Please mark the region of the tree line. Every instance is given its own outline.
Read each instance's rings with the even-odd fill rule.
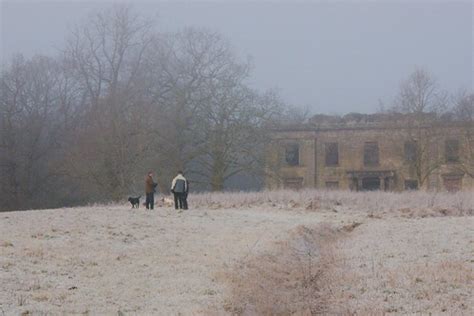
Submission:
[[[184,170],[192,181],[193,189],[222,191],[229,179],[240,174],[261,176],[268,126],[296,117],[273,90],[262,92],[251,88],[248,83],[252,68],[250,61],[239,58],[230,43],[218,33],[206,29],[186,28],[178,32],[166,33],[156,31],[154,21],[135,13],[130,7],[116,6],[111,9],[96,13],[72,29],[63,48],[57,56],[34,56],[28,59],[19,54],[3,65],[0,80],[0,155],[0,210],[66,206],[98,201],[119,200],[130,194],[140,194],[143,189],[143,177],[149,169],[157,173],[160,190],[167,192],[169,181],[177,170]]]

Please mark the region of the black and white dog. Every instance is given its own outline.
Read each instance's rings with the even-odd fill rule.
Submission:
[[[131,204],[133,209],[136,205],[136,208],[139,208],[140,202],[140,197],[142,196],[137,196],[139,197],[129,197],[128,200]]]

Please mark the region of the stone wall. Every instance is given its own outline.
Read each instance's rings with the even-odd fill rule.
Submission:
[[[469,152],[471,148],[464,136],[464,129],[454,126],[445,126],[436,128],[380,127],[357,127],[317,128],[305,126],[300,129],[279,130],[274,132],[271,143],[267,146],[267,173],[266,184],[268,189],[283,188],[333,188],[357,190],[378,188],[384,190],[401,191],[411,187],[433,190],[458,189],[472,189],[474,185],[473,177],[462,171],[459,163],[446,163],[446,140],[459,139],[460,149],[460,160],[472,164],[472,156]],[[364,164],[364,148],[368,142],[378,144],[378,165],[368,165]],[[337,143],[338,153],[338,161],[336,165],[326,165],[326,147],[327,143]],[[417,161],[407,160],[405,143],[411,140],[416,140],[418,155]],[[299,162],[292,166],[294,155],[288,148],[293,148],[296,143],[299,147]]]

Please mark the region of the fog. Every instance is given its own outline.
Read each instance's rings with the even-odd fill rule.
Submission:
[[[472,61],[472,4],[467,2],[287,2],[133,2],[117,4],[107,1],[3,1],[1,17],[0,138],[0,211],[69,206],[100,202],[121,201],[128,196],[139,196],[143,190],[143,174],[153,170],[159,193],[168,194],[171,181],[179,170],[185,173],[193,191],[255,190],[270,186],[271,177],[283,183],[279,165],[298,166],[306,163],[298,143],[274,145],[274,130],[282,128],[313,128],[329,122],[355,124],[378,121],[381,126],[405,116],[430,125],[428,142],[417,142],[420,137],[413,137],[417,153],[439,133],[436,123],[457,121],[468,127],[473,126]],[[435,159],[431,168],[416,169],[420,188],[430,173],[440,165]],[[464,155],[458,167],[472,175],[472,156]],[[378,165],[378,148],[377,143],[369,148],[370,163]],[[301,186],[303,177],[288,180],[289,185]],[[380,182],[373,182],[368,188],[381,188]]]
[[[298,106],[308,106],[312,113],[376,112],[380,99],[388,103],[396,93],[401,79],[407,76],[417,66],[429,69],[443,88],[454,92],[460,89],[472,89],[473,61],[472,55],[473,47],[472,2],[420,1],[414,3],[406,1],[344,1],[332,3],[316,1],[293,2],[287,1],[218,1],[154,2],[134,1],[133,6],[136,11],[156,18],[158,31],[174,31],[187,26],[205,27],[219,32],[229,39],[237,52],[243,57],[250,56],[254,67],[249,85],[258,89],[278,88],[285,101]],[[26,57],[37,53],[53,55],[63,46],[70,27],[82,21],[95,10],[110,6],[110,1],[1,1],[1,59],[6,63],[14,53],[22,52]]]

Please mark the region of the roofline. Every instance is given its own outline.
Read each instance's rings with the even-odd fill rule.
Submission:
[[[371,126],[331,126],[319,127],[306,124],[301,124],[301,126],[291,126],[276,128],[271,129],[271,131],[276,133],[281,132],[323,132],[328,131],[351,130],[377,130],[398,129],[400,130],[412,128],[418,129],[423,128],[423,129],[436,127],[437,128],[456,128],[464,127],[470,124],[467,122],[452,122],[448,123],[440,123],[436,124],[416,126],[412,127],[404,125],[405,126],[396,125],[392,124],[383,126],[384,125],[379,124]]]

